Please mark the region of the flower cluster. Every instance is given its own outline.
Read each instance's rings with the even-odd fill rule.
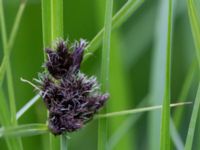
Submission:
[[[80,65],[82,61],[83,55],[84,50],[86,46],[86,42],[83,40],[78,41],[80,42],[76,42],[70,48],[69,44],[63,41],[58,42],[55,50],[48,48],[46,50],[47,56],[47,61],[45,62],[45,66],[49,73],[41,75],[41,85],[42,95],[44,102],[46,106],[49,111],[49,116],[48,120],[49,124],[49,128],[54,135],[59,135],[65,132],[72,132],[82,128],[84,124],[91,120],[96,112],[104,105],[109,96],[108,94],[101,94],[99,91],[99,86],[95,77],[88,77],[84,74],[80,72]]]

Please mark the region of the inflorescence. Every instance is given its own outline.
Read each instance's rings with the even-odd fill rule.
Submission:
[[[47,54],[47,59],[44,65],[45,68],[47,68],[47,73],[43,73],[40,77],[40,87],[44,103],[49,111],[49,115],[48,122],[49,128],[54,135],[58,135],[62,134],[66,132],[72,132],[82,128],[84,124],[91,120],[97,111],[102,108],[109,96],[108,94],[101,94],[99,91],[99,84],[94,76],[88,77],[80,71],[80,67],[83,57],[84,50],[87,44],[82,38],[79,42],[75,42],[71,47],[69,43],[62,40],[58,41],[55,49],[48,48],[45,50]]]

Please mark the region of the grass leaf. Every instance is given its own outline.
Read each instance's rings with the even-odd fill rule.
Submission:
[[[103,114],[98,115],[97,118],[101,118],[116,117],[126,115],[135,114],[143,112],[145,112],[149,111],[162,109],[164,107],[161,105],[156,105],[158,106],[153,106],[141,108],[127,110],[115,112]],[[168,105],[171,107],[175,107],[184,105],[193,104],[190,102],[185,102],[181,103],[177,103]]]
[[[33,103],[34,104],[39,100],[40,96],[40,94],[39,94],[35,96],[30,100],[17,112],[16,116],[17,120],[21,117],[22,117],[22,116],[25,112],[31,108],[32,105],[33,107]]]
[[[200,41],[199,43],[200,39],[200,2],[197,0],[188,0],[188,10],[190,21],[191,26],[193,35],[194,42],[196,47],[196,53],[199,64],[199,69],[200,67]]]
[[[20,125],[15,127],[11,127],[1,128],[0,131],[0,137],[4,136],[5,137],[22,137],[31,136],[38,135],[42,134],[49,133],[49,131],[47,125],[43,124],[29,124],[27,125]]]
[[[163,102],[162,117],[161,134],[161,150],[169,150],[170,148],[170,96],[171,98],[170,94],[171,88],[170,82],[171,78],[170,79],[171,73],[171,47],[172,29],[172,0],[168,0],[168,20],[167,35],[166,58],[166,63],[165,82],[165,86]]]
[[[110,60],[110,47],[112,24],[112,18],[113,4],[113,0],[107,0],[106,2],[105,19],[104,26],[105,30],[103,38],[103,45],[102,52],[101,73],[101,77],[102,91],[105,92],[109,92],[109,78]],[[99,120],[98,127],[98,150],[105,150],[107,146],[107,119],[101,119],[103,120]],[[104,108],[102,112],[106,113],[106,108]]]
[[[189,128],[186,140],[185,149],[186,150],[191,150],[192,148],[193,141],[195,129],[196,124],[198,116],[198,114],[200,103],[200,82],[198,88],[198,89],[195,101],[194,106],[192,113],[191,120],[189,126]]]

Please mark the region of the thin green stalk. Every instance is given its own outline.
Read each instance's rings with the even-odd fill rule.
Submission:
[[[34,104],[39,100],[40,96],[40,94],[39,94],[35,96],[30,100],[17,112],[16,116],[17,120],[21,118],[19,117],[22,117],[23,114],[28,110],[30,109],[28,108],[32,108],[30,107],[34,105],[32,104]]]
[[[54,1],[56,0],[42,0],[42,20],[43,38],[43,49],[46,49],[44,48],[48,47],[52,46],[52,42],[54,41],[55,36],[61,36],[62,34],[63,33],[58,34],[57,28],[63,29],[62,28],[62,8],[61,10],[59,7],[63,8],[62,7],[62,0]],[[58,144],[59,142],[59,138],[55,138],[50,132],[49,134],[49,146],[50,150],[58,149],[59,148]],[[26,105],[30,107],[29,108],[38,100],[40,96],[39,95],[31,99],[34,101],[30,101],[30,105]],[[46,55],[44,50],[44,61],[46,60]],[[44,139],[44,143],[45,145],[45,141]],[[60,12],[59,13],[59,8],[60,10]],[[24,113],[26,111],[25,109]],[[48,116],[48,111],[47,114]],[[61,30],[60,32],[62,32]],[[56,22],[57,21],[59,22]]]
[[[51,45],[51,40],[52,42],[51,37],[51,1],[49,0],[42,0],[41,4],[42,8],[42,25],[43,41],[43,47],[44,49],[49,46]],[[44,59],[46,59],[46,56],[44,52]]]
[[[19,28],[19,26],[21,19],[23,13],[26,5],[26,3],[27,5],[26,0],[25,0],[21,2],[17,13],[16,18],[13,25],[9,39],[8,44],[8,52],[7,56],[4,56],[3,59],[0,69],[0,85],[1,87],[4,79],[4,77],[8,63],[9,59],[8,59],[12,50],[14,44],[15,38],[16,40],[16,35]],[[4,24],[3,21],[2,24]],[[4,34],[6,34],[5,32]]]
[[[184,102],[186,99],[190,88],[195,74],[195,70],[197,67],[196,59],[190,66],[190,68],[189,68],[184,82],[182,88],[180,95],[178,99],[180,102]],[[180,125],[181,125],[181,121],[183,116],[183,111],[184,109],[182,108],[180,108],[176,110],[174,114],[174,121],[177,129],[179,129]]]
[[[138,113],[145,112],[149,111],[162,109],[164,107],[161,105],[157,105],[159,106],[154,106],[139,108],[128,110],[121,111],[109,113],[103,114],[98,115],[97,118],[104,118],[115,117],[127,115]],[[180,103],[170,104],[169,107],[174,107],[186,105],[193,104],[190,102],[182,102],[184,103]]]
[[[67,150],[67,139],[66,135],[62,135],[61,138],[61,150]]]
[[[51,26],[52,30],[51,37],[52,41],[56,40],[58,38],[63,37],[63,0],[51,0]]]
[[[200,8],[198,7],[200,2],[198,1],[190,0],[186,1],[188,2],[188,12],[190,20],[190,22],[192,30],[194,42],[196,49],[196,55],[198,60],[199,66],[200,69],[200,41],[199,43],[200,37],[200,27],[199,29],[200,24],[200,20],[198,14],[199,13],[200,15]]]
[[[26,125],[20,125],[15,127],[11,127],[1,128],[0,131],[0,137],[24,137],[37,135],[44,134],[49,132],[48,128],[46,124],[28,124]]]
[[[8,61],[7,76],[8,91],[8,95],[10,102],[10,106],[11,118],[11,122],[13,125],[17,125],[16,113],[16,109],[15,96],[14,89],[13,80],[11,66],[10,61]]]
[[[102,57],[101,71],[101,75],[102,91],[104,92],[108,92],[109,90],[109,76],[110,58],[110,43],[111,39],[112,21],[112,16],[113,4],[113,0],[107,0],[106,3],[105,17],[105,21],[104,26],[105,30],[103,38],[103,42]],[[98,125],[98,150],[105,150],[107,146],[107,120],[105,119],[100,119]],[[103,109],[102,113],[106,113],[106,108]]]
[[[7,69],[7,76],[8,92],[9,100],[11,115],[10,114],[11,120],[9,122],[9,126],[11,125],[15,126],[17,125],[16,112],[16,108],[14,95],[14,91],[12,79],[12,74],[10,65],[9,54],[10,49],[9,44],[7,38],[6,27],[4,14],[3,1],[1,0],[0,3],[0,12],[1,30],[3,43],[4,57],[6,58],[8,66]],[[19,139],[15,139],[9,140],[10,141],[6,143],[8,143],[8,147],[10,147],[9,145],[10,145],[9,143],[12,143],[13,148],[12,149],[22,150],[23,148],[21,139],[17,138]],[[2,86],[3,81],[0,82],[2,82],[1,84]],[[5,73],[0,72],[3,74]],[[5,69],[4,71],[6,71]]]
[[[186,150],[191,150],[192,148],[193,140],[195,131],[196,121],[197,123],[198,114],[200,103],[200,82],[198,88],[198,89],[195,101],[194,106],[192,113],[191,120],[189,126],[189,128],[186,140],[185,149]]]
[[[171,73],[171,47],[172,29],[172,0],[168,0],[168,27],[167,38],[166,55],[166,65],[165,80],[165,84],[164,95],[163,102],[162,117],[161,134],[161,145],[160,145],[161,150],[169,150],[170,148],[170,99],[171,95],[170,93],[171,89],[170,85]]]
[[[200,45],[199,41],[200,39],[200,30],[199,25],[200,27],[200,17],[199,19],[200,13],[200,2],[198,1],[192,0],[188,0],[188,12],[190,20],[190,22],[192,30],[194,42],[196,50],[196,54],[198,62],[199,68],[200,70]],[[198,114],[200,105],[200,81],[199,84],[197,93],[193,109],[189,126],[189,128],[186,140],[185,149],[186,150],[191,150],[192,148],[194,136],[196,124],[198,118]]]
[[[8,56],[8,60],[7,64],[8,63],[7,72],[7,76],[8,92],[9,100],[11,115],[11,123],[15,125],[17,124],[16,119],[16,112],[15,103],[14,92],[12,80],[12,76],[11,71],[9,58],[8,47],[7,37],[5,21],[4,15],[3,4],[2,0],[0,2],[1,2],[0,4],[1,10],[0,8],[1,12],[1,19],[0,17],[1,23],[1,28],[2,34],[3,46],[4,54],[7,58]]]
[[[28,1],[25,0],[21,1],[21,2],[17,12],[14,23],[12,28],[11,33],[9,37],[8,46],[9,44],[9,51],[8,53],[10,54],[14,44],[16,37],[16,36],[18,32],[19,27],[21,19],[25,9],[27,2]]]
[[[51,7],[51,40],[52,42],[59,38],[63,38],[63,0],[51,0],[51,5],[50,3]],[[63,139],[66,137],[62,137],[65,135],[61,135],[60,140],[60,149],[62,150],[67,149],[67,141],[63,142]],[[53,144],[56,144],[58,140],[55,138],[51,136],[51,140],[50,141],[55,143]]]

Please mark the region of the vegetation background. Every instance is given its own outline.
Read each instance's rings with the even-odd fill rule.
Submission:
[[[162,14],[162,11],[166,6],[162,0],[145,0],[143,4],[118,28],[112,32],[111,42],[110,65],[110,98],[108,104],[108,112],[118,111],[145,106],[161,105],[162,103],[165,80],[165,48],[164,41],[165,30],[163,27],[168,24],[162,19],[169,14]],[[38,76],[38,72],[42,72],[43,56],[43,49],[41,0],[27,0],[27,4],[20,23],[18,33],[13,48],[10,60],[12,69],[13,87],[15,92],[16,110],[21,108],[36,94],[32,87],[20,81],[21,77],[30,80]],[[194,102],[196,95],[199,77],[196,61],[196,56],[194,43],[188,13],[186,0],[176,0],[173,4],[173,30],[171,74],[171,103],[176,103],[182,101],[187,101]],[[161,110],[155,110],[149,112],[110,118],[108,119],[109,149],[122,150],[157,150],[160,146]],[[105,0],[64,0],[63,5],[64,11],[63,15],[64,21],[64,38],[73,41],[82,38],[91,41],[93,38],[104,25],[105,5]],[[95,119],[78,132],[69,134],[68,145],[68,150],[76,150],[80,149],[87,150],[93,150],[97,148],[98,129],[97,125],[98,121]],[[181,145],[185,142],[188,130],[193,105],[187,105],[173,108],[171,113],[173,117],[177,111],[183,110],[180,116],[175,118],[177,128],[178,136],[177,140],[181,140],[178,148],[172,141],[170,149],[181,149]],[[28,110],[19,120],[19,124],[40,123],[45,123],[47,115],[45,107],[41,99],[37,103]],[[91,54],[89,59],[82,64],[81,70],[88,75],[96,75],[100,82],[101,54],[101,48]],[[26,137],[22,137],[24,150],[49,150],[48,134],[40,135]],[[10,34],[15,17],[21,1],[17,0],[4,0],[4,9],[7,32],[8,36]],[[199,137],[200,133],[200,123],[198,118],[193,145],[194,150],[200,149]],[[114,14],[125,4],[126,0],[114,0]],[[3,138],[0,138],[0,150],[6,150],[6,144]],[[0,59],[3,60],[3,43],[0,39]],[[5,82],[3,88],[6,92],[7,86]],[[189,82],[185,89],[183,88],[186,82]],[[59,149],[59,145],[55,145],[55,149]]]

